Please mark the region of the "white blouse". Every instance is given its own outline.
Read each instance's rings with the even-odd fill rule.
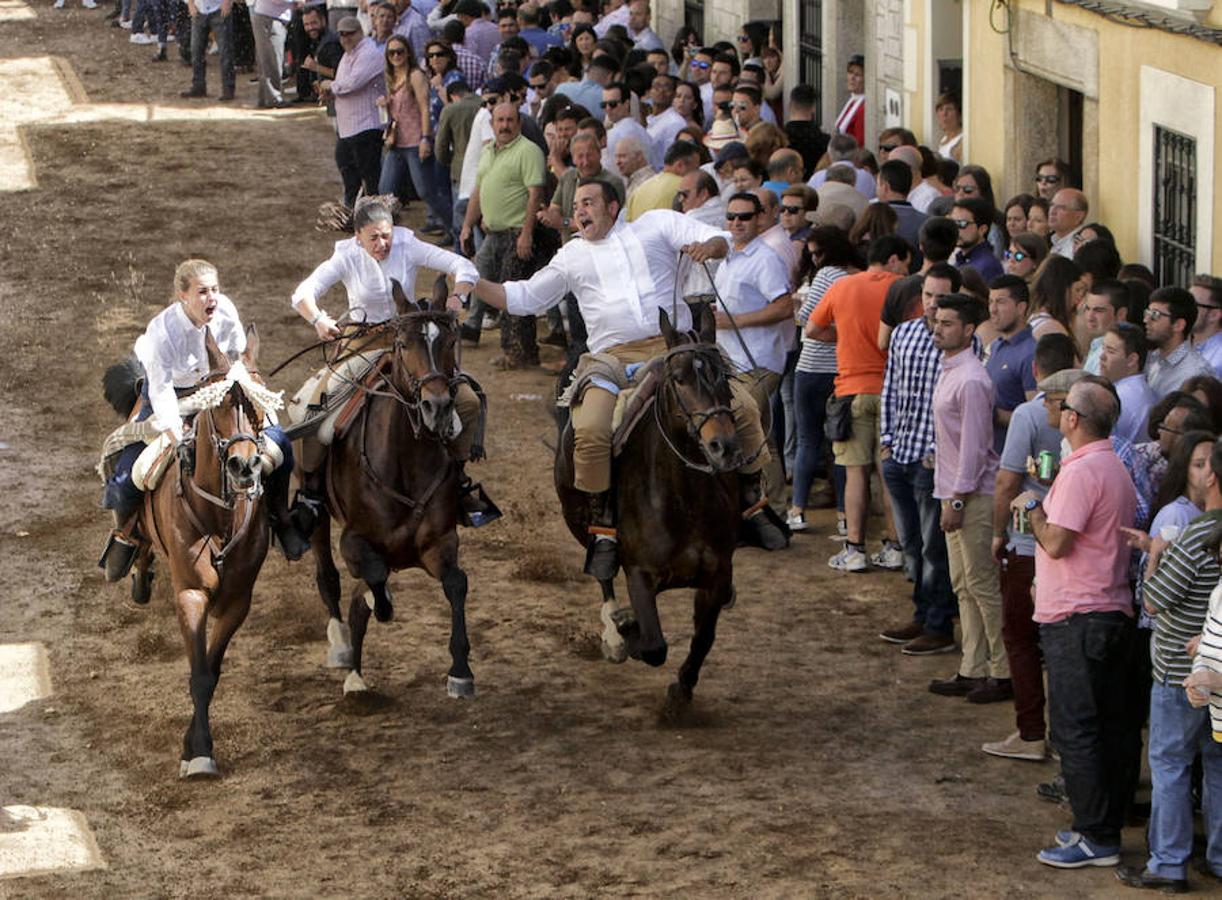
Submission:
[[[316,302],[335,284],[342,281],[348,296],[349,309],[353,320],[374,324],[386,321],[396,314],[392,291],[391,279],[397,280],[409,298],[415,290],[417,270],[421,266],[453,275],[457,282],[477,283],[479,273],[470,261],[459,255],[418,239],[408,228],[394,227],[390,253],[384,261],[376,261],[358,244],[355,237],[336,242],[333,255],[314,270],[294,291],[291,302],[295,308],[307,298]]]

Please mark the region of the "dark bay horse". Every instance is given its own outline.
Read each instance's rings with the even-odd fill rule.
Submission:
[[[194,454],[179,452],[154,490],[146,495],[140,515],[140,529],[168,565],[180,628],[190,664],[189,686],[195,711],[184,737],[179,777],[218,777],[209,720],[209,706],[217,686],[227,646],[249,612],[253,587],[268,550],[269,532],[262,494],[261,417],[239,382],[224,388],[232,365],[207,332],[206,343],[211,371],[200,392],[214,388],[215,403],[195,414],[192,435]],[[252,325],[247,332],[247,347],[241,363],[257,378],[258,337]],[[147,548],[137,563],[137,577],[149,577],[152,555]]]
[[[474,677],[468,664],[469,646],[465,621],[467,576],[458,564],[459,469],[446,443],[454,434],[454,392],[458,384],[456,316],[445,309],[446,291],[443,277],[436,287],[432,302],[411,303],[396,281],[392,285],[398,316],[381,326],[393,332],[389,369],[378,389],[369,391],[363,407],[346,431],[332,442],[324,469],[327,504],[312,538],[318,587],[330,615],[328,666],[351,669],[344,683],[344,694],[368,690],[362,675],[362,650],[370,612],[383,623],[393,618],[393,607],[387,581],[391,571],[420,567],[440,582],[451,609],[450,666],[446,690],[451,697],[474,696]],[[340,612],[340,577],[334,561],[330,537],[332,517],[343,525],[339,548],[351,576],[364,582],[353,593],[346,626]]]
[[[672,701],[689,702],[702,665],[713,644],[719,612],[733,602],[733,560],[740,518],[736,469],[743,459],[730,407],[729,369],[715,342],[715,327],[711,310],[703,306],[697,335],[676,332],[664,310],[660,312],[661,329],[669,351],[656,364],[661,378],[652,412],[641,420],[614,461],[612,478],[618,511],[619,555],[627,580],[632,610],[617,610],[612,581],[601,582],[604,600],[602,609],[604,656],[619,663],[628,655],[659,667],[668,657],[655,599],[660,592],[677,588],[695,588],[694,631],[688,655],[667,695]],[[589,508],[585,494],[573,488],[573,432],[564,418],[553,471],[566,523],[579,542],[586,545]]]

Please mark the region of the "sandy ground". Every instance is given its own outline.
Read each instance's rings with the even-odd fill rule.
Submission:
[[[212,713],[223,781],[189,785],[176,779],[181,734],[189,716],[185,660],[164,579],[150,607],[136,608],[93,567],[107,522],[96,506],[95,448],[114,422],[97,386],[104,365],[121,355],[168,297],[172,267],[189,254],[217,262],[223,287],[262,332],[265,364],[305,345],[311,334],[286,305],[289,293],[336,239],[311,230],[316,204],[338,193],[329,125],[321,117],[287,115],[246,121],[142,123],[106,121],[25,129],[39,181],[35,190],[0,195],[0,438],[11,446],[0,452],[0,642],[47,641],[57,695],[0,718],[0,802],[74,807],[87,815],[109,867],[102,871],[0,883],[0,895],[19,897],[235,896],[338,897],[583,896],[1105,896],[1117,891],[1111,871],[1054,872],[1035,863],[1034,854],[1069,818],[1031,791],[1054,768],[986,758],[977,747],[1013,730],[1011,708],[980,708],[927,694],[926,682],[952,672],[955,658],[908,659],[875,635],[908,615],[907,583],[898,575],[845,576],[827,570],[829,517],[780,555],[744,550],[736,557],[738,605],[724,616],[688,722],[673,728],[658,715],[681,652],[660,672],[633,662],[615,668],[597,656],[597,589],[580,575],[580,550],[562,526],[550,481],[551,420],[541,400],[553,387],[547,372],[493,373],[491,346],[467,353],[466,363],[491,393],[490,460],[476,471],[509,515],[502,524],[462,535],[477,699],[460,703],[444,696],[448,611],[439,587],[417,572],[396,574],[397,621],[371,628],[365,672],[378,700],[361,708],[340,701],[342,673],[323,669],[325,619],[308,564],[268,557],[249,619],[232,645]],[[96,13],[38,5],[36,20],[0,24],[2,56],[61,55],[74,67],[91,101],[174,103],[189,77],[176,63],[155,67]],[[662,598],[663,623],[674,652],[690,638],[690,595],[677,591]],[[1143,835],[1126,831],[1129,862],[1140,861]],[[302,361],[274,385],[292,389],[307,370]],[[253,103],[253,85],[239,75],[239,103]]]

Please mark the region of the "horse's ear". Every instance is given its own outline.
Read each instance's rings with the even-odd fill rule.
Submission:
[[[228,372],[231,365],[227,356],[220,350],[210,329],[205,329],[205,343],[209,364],[210,371],[224,374]]]
[[[445,311],[446,305],[449,294],[448,284],[445,275],[439,275],[435,281],[433,288],[430,308],[434,311]]]
[[[242,361],[246,368],[252,372],[256,370],[260,346],[260,339],[255,325],[253,322],[246,327],[246,348],[241,357]]]
[[[704,302],[699,304],[698,320],[696,324],[696,328],[701,342],[710,343],[716,343],[716,322],[711,303]]]
[[[398,313],[402,315],[408,313],[411,309],[411,302],[403,290],[402,286],[399,281],[395,279],[391,279],[392,295]]]
[[[659,307],[659,323],[660,331],[665,340],[667,347],[673,347],[678,341],[677,335],[670,319],[665,309]]]

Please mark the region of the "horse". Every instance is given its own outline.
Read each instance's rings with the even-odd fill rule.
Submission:
[[[454,391],[464,377],[457,372],[457,316],[447,311],[444,276],[435,285],[432,301],[411,302],[394,279],[391,287],[398,315],[380,326],[394,333],[388,369],[377,388],[361,387],[366,393],[363,407],[344,432],[333,440],[322,472],[327,500],[311,539],[316,562],[316,584],[329,615],[327,667],[350,669],[343,686],[345,696],[369,691],[362,672],[364,642],[370,613],[381,623],[392,619],[394,610],[387,581],[391,571],[420,567],[440,583],[451,608],[450,666],[445,687],[450,698],[473,698],[475,688],[464,612],[469,580],[458,562],[459,467],[445,443],[455,435]],[[343,524],[339,548],[351,576],[362,581],[353,592],[346,626],[340,613],[340,580],[331,545],[331,519]]]
[[[617,609],[613,581],[602,581],[603,656],[617,664],[630,656],[657,668],[666,662],[667,648],[657,610],[657,594],[677,588],[695,588],[693,635],[688,655],[668,691],[669,703],[689,704],[703,663],[714,642],[719,613],[734,602],[732,557],[737,543],[740,516],[736,470],[743,460],[730,406],[729,366],[716,345],[713,312],[705,304],[700,310],[698,332],[678,332],[663,309],[658,317],[668,352],[651,363],[660,381],[653,399],[653,410],[639,420],[613,464],[613,482],[618,516],[619,555],[627,580],[631,609]],[[588,547],[589,505],[585,494],[575,488],[572,455],[574,438],[568,417],[561,415],[553,476],[566,524],[579,543]]]
[[[240,382],[229,379],[231,364],[208,331],[206,342],[210,372],[196,394],[203,408],[195,415],[190,441],[179,445],[179,450],[157,486],[145,496],[139,515],[139,530],[151,540],[136,560],[137,578],[152,579],[153,550],[168,564],[180,629],[190,665],[189,687],[194,714],[183,737],[180,778],[218,778],[208,711],[219,680],[226,647],[249,613],[253,587],[267,553],[270,534],[262,494],[264,438],[260,435],[262,418]],[[257,381],[258,336],[252,324],[247,330],[247,348],[240,361]]]

